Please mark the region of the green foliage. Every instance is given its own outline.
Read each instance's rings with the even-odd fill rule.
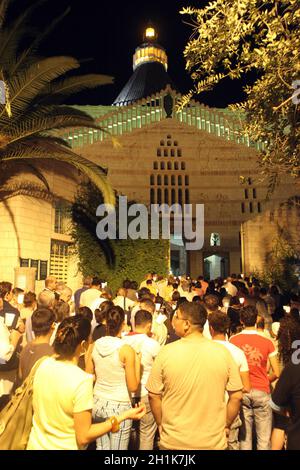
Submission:
[[[297,252],[290,241],[289,236],[286,230],[281,229],[278,227],[278,232],[277,236],[274,240],[272,249],[266,256],[266,261],[264,271],[255,273],[255,276],[262,280],[265,285],[277,284],[284,291],[290,291],[297,287],[298,279],[295,274],[294,263],[295,256],[297,256]]]
[[[97,165],[74,152],[67,141],[57,136],[57,132],[69,128],[80,127],[100,129],[94,119],[83,111],[67,106],[62,106],[58,104],[66,96],[84,89],[94,87],[112,82],[112,78],[107,76],[91,74],[86,76],[66,77],[66,74],[80,67],[77,60],[71,57],[59,57],[41,58],[36,56],[37,47],[43,38],[56,24],[64,15],[57,19],[41,34],[37,34],[32,39],[28,47],[23,47],[28,31],[27,21],[32,12],[42,1],[36,2],[9,23],[6,16],[7,10],[12,0],[0,0],[0,80],[4,81],[6,90],[6,103],[0,105],[0,173],[3,180],[4,169],[17,171],[20,163],[25,162],[35,164],[45,159],[56,160],[68,163],[82,172],[102,191],[106,202],[114,204],[114,193],[107,179],[105,171]],[[0,182],[5,185],[8,181]]]
[[[296,177],[300,176],[300,146],[299,105],[292,102],[293,82],[300,79],[299,51],[300,47],[299,23],[300,17],[300,5],[298,0],[270,0],[266,1],[256,0],[214,0],[201,9],[185,8],[180,12],[191,16],[194,27],[193,34],[185,49],[186,67],[195,82],[194,94],[211,88],[215,84],[220,82],[225,78],[237,79],[250,72],[255,72],[257,77],[253,85],[245,88],[246,101],[231,108],[235,110],[243,110],[246,118],[242,132],[254,141],[261,141],[266,145],[259,158],[262,174],[270,177],[270,190],[274,187],[278,175],[283,172]],[[190,94],[183,98],[184,103],[192,96]]]
[[[72,236],[76,244],[76,252],[78,253],[80,262],[80,269],[84,275],[97,275],[108,282],[111,288],[115,290],[122,285],[122,282],[126,279],[134,280],[140,283],[147,272],[156,272],[164,275],[168,275],[169,263],[169,240],[112,240],[108,242],[100,241],[96,236],[96,224],[100,221],[95,217],[96,209],[103,201],[102,196],[92,184],[86,183],[79,188],[77,196],[73,205],[73,225]]]

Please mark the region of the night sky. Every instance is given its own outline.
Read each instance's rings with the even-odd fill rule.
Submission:
[[[70,5],[71,11],[47,38],[40,47],[40,52],[44,55],[71,55],[82,61],[81,73],[102,73],[115,77],[115,84],[78,94],[70,99],[69,104],[111,104],[132,74],[132,57],[137,46],[142,43],[144,29],[150,20],[159,32],[158,42],[166,49],[169,60],[169,73],[175,83],[182,93],[187,92],[193,83],[185,70],[185,62],[183,56],[183,50],[192,32],[192,28],[183,21],[189,21],[189,17],[180,15],[179,11],[184,6],[201,6],[208,2],[201,0],[154,0],[150,2],[136,1],[125,1],[121,2],[96,0],[53,0],[44,2],[30,19],[30,25],[42,30],[53,19],[60,14]],[[221,85],[212,91],[201,95],[198,99],[209,106],[224,107],[230,103],[243,99],[242,84],[229,81]],[[32,0],[17,0],[18,10],[25,4],[32,4]],[[17,11],[13,10],[10,14],[14,15]]]

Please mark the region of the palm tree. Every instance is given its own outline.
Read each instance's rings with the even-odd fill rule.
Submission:
[[[112,83],[112,77],[101,75],[92,74],[81,76],[65,76],[70,72],[79,68],[80,64],[75,58],[62,56],[38,59],[36,53],[37,47],[46,34],[66,15],[68,11],[55,20],[45,32],[33,39],[28,47],[23,49],[19,52],[29,15],[41,2],[36,2],[11,23],[7,24],[7,10],[13,0],[0,0],[0,80],[4,81],[6,92],[6,104],[0,104],[0,177],[2,185],[0,196],[6,198],[15,194],[28,193],[28,183],[19,184],[17,188],[9,185],[9,181],[13,173],[25,167],[39,178],[48,191],[47,182],[40,169],[36,164],[46,160],[56,160],[70,164],[89,177],[102,193],[106,203],[115,204],[115,198],[114,191],[108,182],[105,170],[74,152],[67,142],[59,136],[59,131],[69,128],[80,127],[99,129],[94,119],[87,114],[69,106],[59,105],[63,98],[84,89]],[[41,195],[42,187],[33,185],[31,189]]]

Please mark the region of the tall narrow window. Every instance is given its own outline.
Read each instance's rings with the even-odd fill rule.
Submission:
[[[173,174],[171,177],[171,185],[174,186],[175,186],[176,182],[175,177]]]
[[[164,192],[164,200],[165,204],[169,204],[169,194],[168,189],[165,189]]]
[[[171,149],[171,157],[175,157],[175,150],[173,149]]]
[[[182,162],[181,165],[181,170],[185,170],[186,168],[186,166],[184,162]]]
[[[261,203],[259,201],[257,207],[258,209],[258,213],[261,213],[262,211],[261,207]]]
[[[151,175],[150,178],[150,185],[153,186],[154,186],[155,182],[154,175]]]
[[[175,170],[179,170],[179,166],[178,162],[175,162],[174,165]]]
[[[189,176],[185,176],[185,185],[188,186],[189,186]]]
[[[182,205],[183,203],[182,189],[179,189],[178,192],[178,201],[179,205]]]
[[[178,149],[177,152],[177,156],[180,157],[182,156],[182,152],[181,149]]]
[[[160,142],[160,146],[164,147],[163,146],[165,145],[164,140],[161,140]]]
[[[150,190],[150,202],[151,204],[155,204],[155,192],[153,188]]]
[[[175,189],[172,189],[171,192],[171,203],[172,205],[176,203],[176,194]]]
[[[164,156],[167,157],[168,157],[168,149],[164,149]]]
[[[167,142],[167,146],[171,146],[172,144],[172,143],[169,139]]]
[[[161,186],[162,182],[162,180],[161,175],[158,175],[157,178],[157,185],[160,186]]]
[[[160,166],[161,170],[165,170],[165,163],[163,162],[161,162]]]
[[[158,170],[158,162],[154,162],[153,167],[154,170]]]
[[[178,185],[181,186],[182,186],[182,176],[180,176],[182,175],[178,176]]]
[[[189,191],[187,188],[185,191],[185,203],[188,204],[190,203],[190,198]]]
[[[241,203],[241,211],[244,215],[245,211],[245,204],[243,203]]]
[[[157,149],[157,157],[161,157],[161,149]]]
[[[167,186],[168,184],[168,177],[166,174],[164,177],[164,185]]]
[[[257,194],[256,189],[253,189],[253,199],[256,199],[257,198]]]
[[[245,199],[248,199],[249,198],[248,189],[245,189]]]
[[[160,188],[157,190],[157,204],[161,204],[162,202],[162,192]]]
[[[250,213],[253,213],[253,204],[251,201],[249,205]]]
[[[172,163],[170,162],[168,162],[168,166],[167,164],[168,170],[172,170]]]

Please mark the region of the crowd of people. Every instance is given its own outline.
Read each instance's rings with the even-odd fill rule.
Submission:
[[[52,276],[46,279],[44,289],[37,295],[33,292],[26,292],[8,282],[0,282],[0,410],[4,409],[17,387],[22,384],[39,360],[33,383],[33,418],[27,449],[66,450],[84,449],[113,450],[139,449],[184,450],[265,450],[300,449],[300,355],[296,352],[300,344],[300,296],[296,293],[282,293],[277,286],[263,286],[258,279],[233,274],[225,280],[220,278],[208,282],[201,276],[193,280],[189,276],[165,277],[150,272],[139,286],[135,281],[125,280],[115,295],[105,281],[96,277],[85,277],[82,287],[75,292]]]

